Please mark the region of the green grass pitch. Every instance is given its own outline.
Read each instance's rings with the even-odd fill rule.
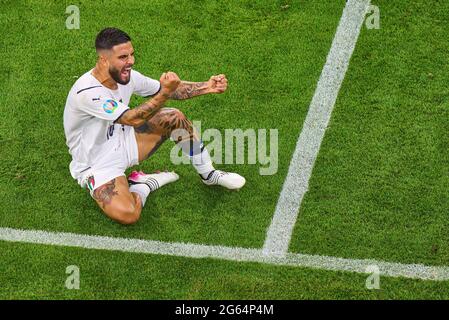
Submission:
[[[65,26],[67,2],[0,0],[0,27],[5,31],[0,38],[0,54],[3,72],[0,85],[0,227],[70,232],[82,234],[251,248],[262,248],[294,148],[346,1],[211,1],[125,1],[80,1],[80,30],[68,30]],[[446,32],[449,19],[448,1],[419,2],[377,0],[372,3],[381,9],[380,30],[362,29],[318,156],[293,234],[289,251],[354,259],[374,259],[401,263],[449,266],[449,152],[449,55]],[[64,139],[62,117],[66,96],[76,78],[94,66],[96,57],[93,45],[96,32],[107,26],[119,27],[131,35],[136,53],[135,69],[156,79],[166,70],[176,71],[183,80],[204,81],[212,74],[225,73],[230,81],[226,94],[167,103],[182,110],[191,120],[200,120],[203,128],[279,129],[279,169],[276,175],[259,176],[260,165],[218,165],[221,169],[238,172],[247,178],[247,184],[239,193],[204,187],[189,165],[174,166],[169,159],[170,141],[138,168],[144,170],[175,169],[182,179],[150,195],[138,225],[123,227],[105,218],[85,190],[80,189],[67,170],[70,159]],[[381,277],[381,290],[367,290],[364,284],[368,275],[212,259],[199,259],[4,242],[0,241],[0,298],[63,299],[430,299],[449,299],[449,283]],[[70,264],[80,266],[81,290],[65,289],[66,269]],[[142,100],[135,98],[130,105],[135,106]]]

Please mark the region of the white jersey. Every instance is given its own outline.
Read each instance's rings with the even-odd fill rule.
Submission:
[[[118,90],[112,90],[104,86],[91,74],[92,69],[79,78],[72,87],[68,95],[64,112],[64,127],[66,139],[66,143],[73,160],[70,164],[70,171],[73,178],[77,179],[82,172],[90,168],[95,162],[96,158],[101,157],[101,150],[104,150],[105,144],[114,140],[114,131],[119,129],[122,125],[114,123],[121,115],[129,109],[128,105],[132,94],[136,94],[142,96],[151,96],[156,94],[160,89],[160,85],[159,81],[144,76],[138,72],[133,70],[131,72],[130,82],[126,85],[118,84]]]

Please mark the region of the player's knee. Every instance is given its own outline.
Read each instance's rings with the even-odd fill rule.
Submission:
[[[128,213],[121,216],[118,220],[118,222],[124,225],[131,225],[137,223],[140,218],[140,212],[138,213],[134,212],[132,213]]]
[[[170,108],[169,112],[170,114],[170,118],[173,120],[177,120],[173,123],[179,123],[181,126],[181,121],[185,121],[186,119],[186,117],[183,112],[178,109],[174,108]]]
[[[194,133],[194,129],[192,124],[186,117],[183,112],[179,110],[171,107],[166,116],[161,123],[163,127],[168,130],[167,134],[170,136],[173,141],[178,142],[185,140],[191,139]]]
[[[125,204],[120,206],[117,211],[115,217],[116,215],[116,220],[120,223],[124,225],[131,225],[136,223],[140,218],[140,216],[141,210],[131,203],[127,204]]]

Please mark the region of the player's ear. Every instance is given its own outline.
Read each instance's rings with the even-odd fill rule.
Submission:
[[[106,51],[104,50],[98,50],[97,53],[99,62],[102,64],[106,64],[108,60],[108,56]]]

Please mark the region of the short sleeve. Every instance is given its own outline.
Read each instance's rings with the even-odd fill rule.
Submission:
[[[115,121],[125,112],[130,109],[128,106],[117,100],[104,94],[100,89],[94,89],[92,90],[88,90],[82,93],[80,100],[81,102],[79,106],[80,110],[90,115],[104,120],[111,121]]]
[[[153,96],[159,92],[161,87],[159,81],[157,80],[152,79],[143,75],[137,71],[133,70],[131,72],[131,80],[133,83],[134,88],[133,91],[134,94],[145,97],[149,96]]]

